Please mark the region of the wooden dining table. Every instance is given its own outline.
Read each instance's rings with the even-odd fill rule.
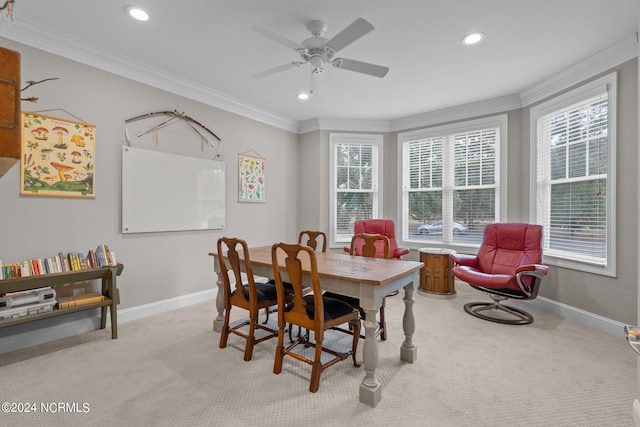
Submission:
[[[378,364],[378,343],[376,337],[377,324],[376,316],[385,296],[404,287],[404,299],[405,307],[402,324],[405,337],[400,349],[400,360],[412,363],[417,359],[417,346],[412,342],[415,329],[415,320],[413,312],[414,291],[419,285],[419,275],[423,262],[360,257],[334,252],[316,252],[318,275],[322,289],[344,295],[358,298],[365,313],[365,336],[363,352],[363,362],[365,374],[359,389],[359,401],[374,408],[382,399],[382,386],[376,375]],[[274,273],[272,262],[271,246],[249,248],[251,264],[254,275],[273,277]],[[211,253],[214,258],[214,269],[218,277],[217,283],[218,289],[216,304],[218,313],[213,326],[215,331],[220,332],[223,324],[224,315],[223,286],[217,254]],[[279,251],[281,271],[284,280],[288,279],[284,265],[284,253]],[[303,272],[310,272],[308,260],[303,260]],[[303,278],[310,286],[310,274]]]

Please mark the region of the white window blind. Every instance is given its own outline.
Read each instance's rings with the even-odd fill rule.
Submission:
[[[541,116],[537,122],[537,146],[538,150],[537,181],[537,219],[545,228],[545,254],[605,265],[607,261],[607,191],[609,152],[609,104],[607,87],[602,87],[598,94]]]
[[[332,243],[349,242],[353,234],[353,229],[355,221],[363,219],[370,219],[379,217],[380,195],[379,147],[382,143],[382,137],[378,135],[330,134],[332,155],[331,170],[331,206],[332,212],[330,234]]]
[[[501,128],[507,118],[501,117],[446,126],[401,135],[403,164],[402,171],[403,193],[402,207],[403,239],[411,241],[425,241],[437,243],[455,243],[477,245],[481,242],[485,224],[499,221],[500,203],[499,191]]]
[[[614,72],[575,88],[532,108],[531,113],[531,184],[531,218],[544,227],[544,263],[611,276],[616,274],[615,220],[616,196],[616,120],[617,76]]]

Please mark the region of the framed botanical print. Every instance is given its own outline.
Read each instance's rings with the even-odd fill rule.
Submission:
[[[238,159],[239,189],[239,202],[265,202],[265,159],[261,157],[250,156],[245,154],[239,154]]]
[[[23,111],[22,116],[21,165],[21,195],[38,196],[95,198],[95,145],[96,125],[79,122]]]

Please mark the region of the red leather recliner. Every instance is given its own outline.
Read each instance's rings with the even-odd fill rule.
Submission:
[[[494,302],[477,302],[465,304],[464,308],[467,313],[485,320],[510,324],[527,324],[533,322],[533,317],[525,311],[499,303],[509,298],[526,299],[536,298],[541,280],[548,272],[548,267],[542,264],[542,226],[522,223],[497,223],[486,226],[482,243],[477,255],[449,254],[450,258],[456,265],[453,269],[454,276],[477,289],[488,293]],[[496,317],[484,312],[489,310],[495,310]],[[500,317],[498,311],[507,314]]]
[[[389,239],[390,247],[389,246],[390,259],[398,259],[402,256],[409,253],[409,249],[403,248],[399,248],[398,245],[395,230],[395,224],[393,220],[383,219],[372,219],[368,220],[359,220],[354,223],[354,234],[379,234],[385,236]],[[365,243],[361,240],[358,240],[354,248],[354,255],[358,256],[362,256],[362,247]],[[381,241],[380,243],[376,243],[377,248],[376,253],[376,258],[384,258],[384,247]],[[345,252],[350,252],[350,248],[344,247]]]

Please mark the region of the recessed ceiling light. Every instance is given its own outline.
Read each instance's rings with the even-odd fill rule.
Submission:
[[[138,7],[132,6],[130,6],[126,8],[127,13],[132,17],[137,20],[142,21],[146,21],[149,19],[149,15],[142,9]]]
[[[484,39],[485,35],[481,32],[475,32],[467,35],[462,39],[462,43],[465,45],[472,45],[476,44]]]
[[[300,92],[299,94],[298,92],[297,98],[300,100],[307,100],[309,98],[309,94],[305,92]]]

